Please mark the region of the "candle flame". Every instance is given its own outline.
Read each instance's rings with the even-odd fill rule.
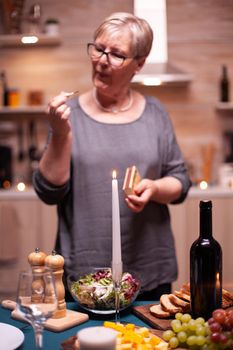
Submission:
[[[116,170],[113,170],[112,174],[112,178],[115,179],[117,178],[117,174]]]

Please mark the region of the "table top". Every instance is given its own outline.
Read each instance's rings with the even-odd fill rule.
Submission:
[[[77,332],[83,328],[94,326],[102,326],[105,320],[115,321],[115,315],[107,315],[109,316],[101,315],[97,315],[89,314],[89,321],[77,326],[73,327],[62,332],[53,332],[44,330],[43,337],[43,350],[61,350],[60,344],[67,339],[72,336],[76,335]],[[25,337],[24,342],[20,348],[20,350],[34,350],[35,348],[34,335],[32,327],[29,325],[25,327],[26,324],[20,321],[11,318],[11,311],[0,306],[0,322],[12,325],[22,330]],[[135,325],[148,327],[148,325],[134,315],[132,313],[130,308],[121,312],[120,321],[128,323],[134,323]],[[79,307],[77,303],[73,302],[67,304],[68,309],[84,312]],[[152,302],[145,302],[141,301],[139,302],[135,302],[134,305],[139,305]]]

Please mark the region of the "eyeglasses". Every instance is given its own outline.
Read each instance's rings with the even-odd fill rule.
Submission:
[[[93,43],[88,43],[87,46],[87,51],[92,60],[99,60],[105,54],[110,65],[115,66],[113,67],[118,67],[122,66],[122,65],[126,59],[132,58],[134,57],[127,57],[116,52],[107,52],[102,49],[97,45]]]

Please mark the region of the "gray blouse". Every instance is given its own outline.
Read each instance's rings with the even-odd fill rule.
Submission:
[[[150,290],[164,283],[170,283],[177,278],[177,266],[173,235],[171,230],[168,206],[151,201],[141,213],[133,213],[125,203],[122,188],[125,171],[128,166],[136,165],[142,178],[156,179],[166,176],[172,176],[180,180],[183,188],[181,197],[175,203],[183,202],[190,187],[190,181],[187,175],[186,168],[168,115],[159,101],[152,97],[146,97],[146,106],[141,116],[135,121],[124,124],[108,124],[99,122],[93,119],[80,108],[78,97],[69,101],[72,111],[71,116],[73,135],[71,175],[70,181],[62,186],[55,186],[44,179],[39,170],[35,171],[33,181],[36,192],[41,199],[48,204],[56,204],[58,209],[58,231],[56,249],[65,257],[65,268],[67,273],[72,269],[82,273],[86,267],[111,266],[112,234],[111,186],[113,168],[117,170],[118,178],[121,226],[122,254],[124,270],[132,272],[140,276],[143,291]]]

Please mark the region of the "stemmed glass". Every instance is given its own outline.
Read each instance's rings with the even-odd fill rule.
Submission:
[[[120,323],[120,296],[121,282],[114,282],[115,299],[115,323]]]
[[[56,311],[58,303],[55,284],[54,277],[50,269],[46,268],[40,269],[34,269],[29,272],[20,272],[19,277],[18,283],[17,298],[17,305],[16,309],[20,315],[22,315],[32,326],[34,330],[36,347],[37,350],[41,350],[43,341],[43,335],[42,337],[45,322],[52,317],[53,313]]]
[[[122,262],[118,262],[120,263],[112,263],[112,274],[113,284],[115,295],[115,321],[116,323],[120,323],[120,294],[121,288],[122,270]]]

